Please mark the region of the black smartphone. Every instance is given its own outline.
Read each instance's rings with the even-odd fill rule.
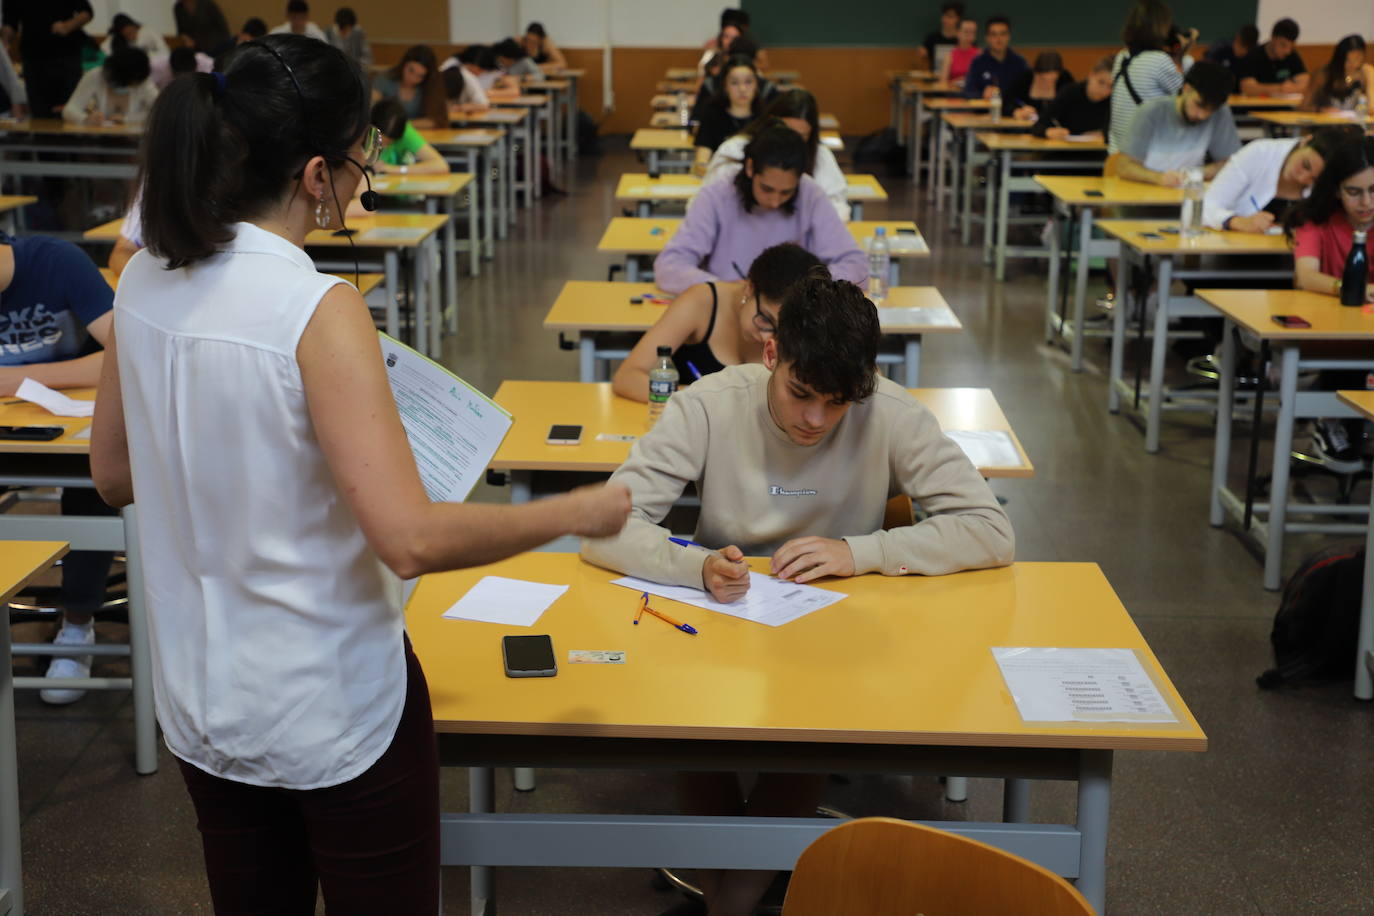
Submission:
[[[1104,196],[1102,191],[1089,189],[1084,191],[1085,197],[1100,198]]]
[[[342,228],[331,233],[335,237],[349,237],[356,234],[357,230],[350,228]]]
[[[913,236],[917,235],[917,231],[912,228],[899,228],[895,231],[897,235],[906,235]]]
[[[1158,228],[1159,233],[1174,235],[1179,234],[1180,230],[1178,227],[1167,226]]]
[[[60,426],[0,426],[0,439],[38,441],[50,441],[62,436],[65,430]]]
[[[537,677],[551,677],[556,675],[557,667],[551,637],[547,635],[513,636],[508,635],[502,638],[503,657],[506,676],[514,678]]]
[[[1163,236],[1156,233],[1149,232],[1140,234],[1142,238],[1150,240],[1163,240]]]
[[[579,444],[583,429],[582,425],[568,425],[556,424],[551,426],[545,444],[556,445],[575,445]]]
[[[1274,322],[1285,328],[1296,329],[1310,328],[1312,323],[1298,315],[1273,315],[1271,317]]]

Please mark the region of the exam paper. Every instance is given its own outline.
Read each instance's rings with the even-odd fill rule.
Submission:
[[[19,398],[43,407],[56,416],[77,418],[93,416],[95,402],[75,400],[30,378],[24,378],[15,394]]]
[[[893,233],[888,235],[889,248],[892,253],[906,252],[927,252],[928,248],[923,238],[919,235],[901,234]]]
[[[1023,721],[1066,722],[1147,722],[1168,723],[1178,721],[1131,649],[999,648],[992,650]]]
[[[850,199],[869,198],[874,198],[878,196],[878,190],[871,185],[863,184],[849,184],[847,187],[846,197]]]
[[[878,307],[880,327],[909,326],[940,327],[957,325],[957,319],[951,310],[932,307]]]
[[[359,237],[359,241],[395,241],[399,242],[420,240],[428,235],[431,230],[425,227],[414,226],[410,227],[374,227],[366,230]]]
[[[1063,139],[1068,142],[1080,143],[1100,142],[1102,138],[1098,135],[1086,134],[1070,134]]]
[[[1008,432],[1001,430],[946,430],[945,435],[957,444],[976,467],[1018,467],[1023,463]]]
[[[567,591],[570,586],[539,583],[496,576],[485,576],[441,616],[449,618],[527,627],[536,623],[545,610]]]
[[[770,626],[781,626],[842,600],[847,595],[806,585],[787,582],[755,572],[750,572],[750,589],[745,597],[729,604],[723,604],[712,599],[707,592],[695,588],[664,585],[632,577],[625,577],[613,580],[611,584],[669,599],[705,609]]]
[[[380,345],[395,400],[427,494],[433,501],[462,502],[479,480],[512,425],[511,415],[451,372],[383,333],[379,333]]]

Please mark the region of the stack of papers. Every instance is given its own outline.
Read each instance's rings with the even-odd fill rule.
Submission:
[[[616,585],[735,617],[775,627],[791,622],[844,599],[847,595],[818,588],[779,580],[762,574],[750,572],[750,589],[745,597],[729,604],[718,603],[704,591],[696,588],[665,585],[631,577],[625,577],[611,581]]]

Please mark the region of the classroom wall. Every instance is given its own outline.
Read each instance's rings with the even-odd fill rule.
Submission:
[[[1374,41],[1374,3],[1369,0],[1259,0],[1256,22],[1262,34],[1267,36],[1274,22],[1285,17],[1292,18],[1300,24],[1302,42],[1334,45],[1347,34],[1358,33],[1370,41]],[[1317,60],[1303,56],[1310,69],[1317,65]]]

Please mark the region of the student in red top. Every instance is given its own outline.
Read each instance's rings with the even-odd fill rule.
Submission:
[[[966,18],[958,24],[955,46],[945,58],[941,78],[944,82],[952,82],[962,86],[972,61],[980,52],[977,43],[977,21]]]

